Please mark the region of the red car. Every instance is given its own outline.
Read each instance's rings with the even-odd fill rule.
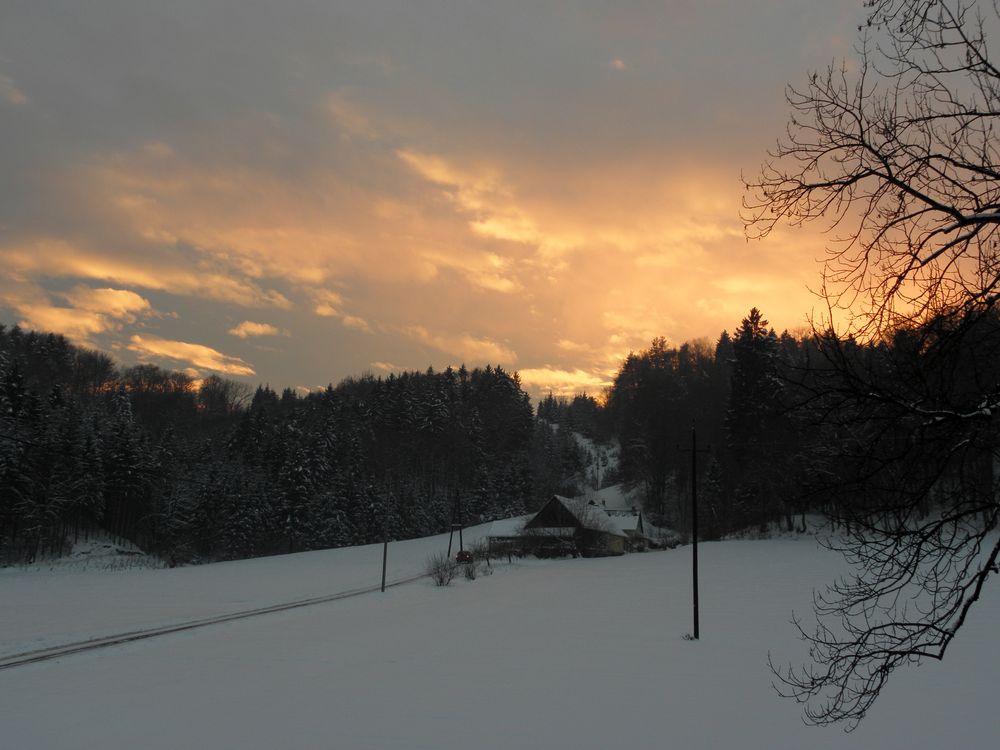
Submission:
[[[457,553],[456,558],[456,563],[472,563],[474,559],[473,555],[470,551],[466,550],[462,550]]]

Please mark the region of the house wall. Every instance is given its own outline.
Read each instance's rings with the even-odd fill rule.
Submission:
[[[611,556],[623,555],[626,550],[626,538],[617,535],[593,530],[581,529],[577,535],[579,547],[582,555],[586,557]]]

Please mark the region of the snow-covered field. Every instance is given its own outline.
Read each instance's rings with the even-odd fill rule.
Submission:
[[[0,672],[0,747],[13,749],[106,748],[386,748],[442,750],[505,748],[880,748],[994,747],[998,736],[996,624],[1000,619],[1000,592],[990,589],[943,664],[931,663],[898,673],[868,719],[853,733],[802,726],[798,707],[771,692],[767,653],[781,661],[804,656],[788,620],[792,610],[808,611],[811,590],[838,572],[840,561],[807,538],[702,544],[702,641],[690,642],[689,548],[612,558],[519,562],[497,565],[494,574],[436,589],[426,578],[388,591],[216,625]],[[36,569],[0,571],[0,654],[378,584],[381,547],[372,546],[170,570],[72,571]],[[445,548],[447,536],[390,545],[390,580],[419,572],[428,553]]]

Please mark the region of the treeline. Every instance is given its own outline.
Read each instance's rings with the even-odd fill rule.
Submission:
[[[120,370],[108,356],[70,345],[63,337],[0,327],[0,562],[30,561],[43,554],[60,554],[79,536],[100,528],[175,562],[242,557],[377,541],[386,534],[395,539],[445,531],[460,512],[466,523],[518,514],[536,506],[556,481],[539,469],[563,462],[559,445],[551,445],[551,430],[538,429],[531,404],[516,375],[495,367],[348,379],[335,387],[301,396],[287,389],[280,395],[264,385],[255,389],[215,376],[200,381],[146,364]]]
[[[621,478],[641,490],[647,511],[659,522],[680,530],[690,529],[691,429],[696,426],[700,448],[710,449],[699,457],[699,532],[710,538],[750,527],[764,529],[777,522],[792,530],[800,513],[820,511],[846,524],[869,523],[873,514],[931,513],[937,506],[997,509],[998,411],[987,407],[1000,393],[1000,318],[990,310],[948,311],[917,324],[903,321],[889,336],[863,343],[822,331],[799,336],[775,333],[758,309],[753,309],[731,336],[725,331],[713,345],[699,341],[672,348],[659,338],[646,350],[630,355],[620,367],[599,418],[600,430],[616,435],[622,444]]]
[[[455,519],[470,523],[532,511],[554,493],[569,495],[620,481],[637,488],[653,522],[682,531],[690,529],[691,429],[696,426],[699,443],[699,530],[708,538],[779,522],[791,530],[806,512],[822,511],[851,525],[875,513],[932,512],[936,504],[972,503],[982,517],[995,510],[1000,384],[1000,319],[990,310],[943,313],[924,323],[899,325],[890,336],[864,343],[826,333],[777,334],[754,308],[731,334],[671,347],[661,338],[626,358],[603,397],[542,398],[536,414],[516,375],[495,367],[355,378],[310,394],[250,387],[214,376],[201,380],[148,365],[120,368],[106,355],[73,346],[60,336],[0,327],[0,562],[30,561],[43,554],[60,554],[79,536],[100,528],[175,562],[233,558],[404,538],[445,531]],[[606,450],[583,450],[576,432],[599,444],[617,443],[617,467]]]
[[[630,354],[623,363],[607,395],[603,418],[606,429],[616,435],[621,445],[621,476],[624,481],[641,489],[646,510],[657,522],[680,530],[691,527],[690,507],[692,427],[697,429],[699,455],[699,532],[710,538],[752,525],[765,526],[780,518],[791,526],[793,513],[800,508],[796,476],[788,472],[787,458],[796,450],[798,437],[789,386],[797,372],[812,358],[813,337],[796,338],[786,331],[778,335],[755,307],[730,336],[725,330],[713,344],[703,339],[671,348],[663,338],[655,339],[647,350]]]

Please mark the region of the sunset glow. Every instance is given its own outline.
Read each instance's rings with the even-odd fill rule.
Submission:
[[[748,244],[740,217],[741,173],[755,171],[786,121],[783,87],[848,51],[861,8],[858,0],[803,4],[785,0],[642,3],[444,3],[427,10],[403,2],[341,2],[241,3],[236,23],[228,3],[181,1],[124,13],[119,4],[101,1],[55,9],[44,3],[17,4],[0,25],[0,322],[63,333],[76,342],[111,352],[124,363],[149,362],[203,376],[213,373],[284,387],[317,388],[351,375],[490,363],[517,371],[532,393],[601,392],[625,356],[660,335],[677,344],[730,329],[755,305],[779,328],[801,328],[814,306],[825,237],[791,229]]]

